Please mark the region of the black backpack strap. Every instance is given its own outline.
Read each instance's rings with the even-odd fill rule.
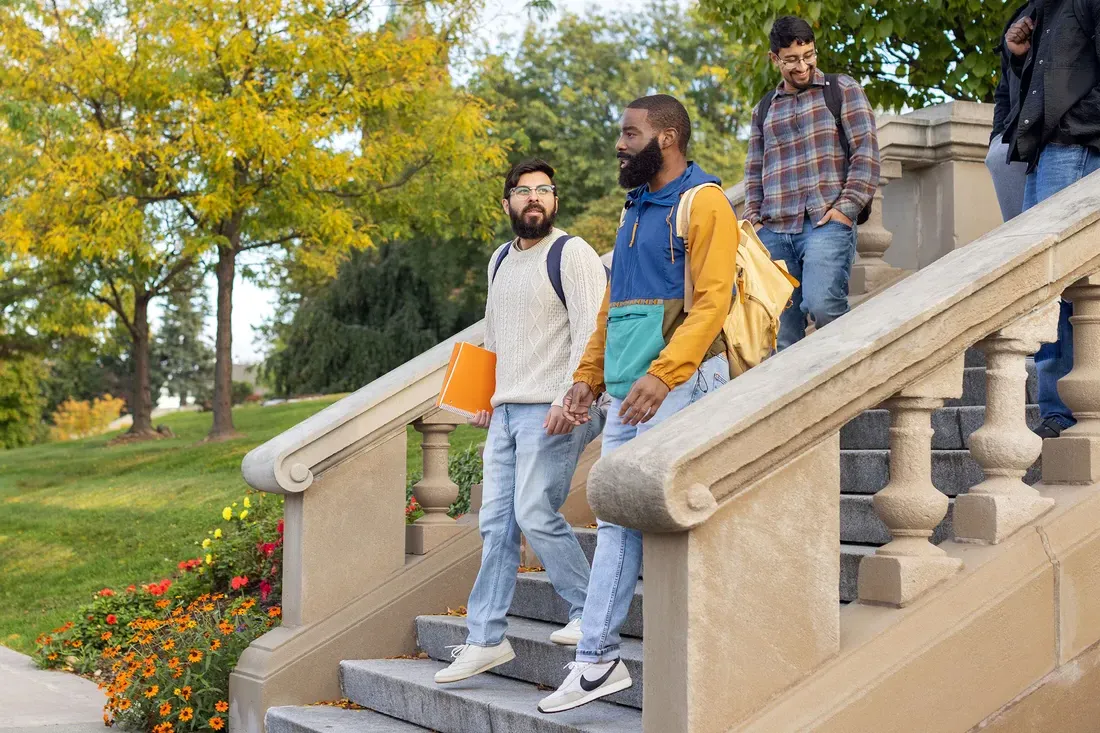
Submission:
[[[508,254],[512,247],[512,243],[508,243],[498,255],[494,265],[491,278],[490,283],[494,282],[498,271],[503,261]]]
[[[843,95],[839,85],[838,74],[825,74],[824,96],[827,107],[834,119],[838,132],[840,144],[846,160],[850,160],[850,146],[842,123],[843,101]]]
[[[552,243],[547,255],[547,272],[552,286],[562,305],[568,308],[565,297],[562,282],[561,263],[564,246],[571,236],[567,234],[560,237]]]
[[[759,112],[758,116],[759,120],[761,133],[763,134],[764,124],[771,107],[776,91],[774,88],[766,93],[759,105]]]

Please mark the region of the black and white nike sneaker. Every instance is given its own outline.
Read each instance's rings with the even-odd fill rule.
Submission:
[[[565,667],[570,670],[565,680],[555,692],[540,701],[538,708],[541,713],[554,713],[569,710],[631,687],[632,680],[625,666],[619,658],[608,662],[594,663],[571,662]]]

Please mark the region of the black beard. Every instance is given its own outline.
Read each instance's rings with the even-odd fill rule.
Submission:
[[[510,211],[511,226],[514,233],[518,238],[526,240],[540,240],[546,237],[552,230],[556,219],[557,212],[556,207],[553,213],[547,214],[545,208],[540,205],[532,205],[528,204],[518,215],[515,211]],[[543,214],[537,224],[527,224],[526,214],[532,211],[539,211]]]
[[[655,135],[648,144],[638,153],[632,156],[624,153],[618,153],[619,159],[627,161],[626,165],[620,168],[618,180],[620,186],[627,189],[633,189],[646,184],[660,172],[663,164],[663,155]]]

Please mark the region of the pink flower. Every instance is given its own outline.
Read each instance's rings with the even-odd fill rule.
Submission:
[[[277,532],[281,535],[283,534],[284,530],[284,519],[279,519],[277,525]]]
[[[248,582],[248,578],[245,576],[236,576],[231,581],[231,588],[234,590],[238,590],[246,586]]]
[[[261,601],[265,601],[269,595],[273,587],[265,580],[261,580],[260,585]]]

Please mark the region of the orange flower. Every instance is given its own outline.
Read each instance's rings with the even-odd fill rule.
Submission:
[[[182,722],[188,722],[192,720],[193,716],[193,709],[189,707],[181,709],[179,716],[179,720]]]
[[[213,730],[218,731],[224,728],[225,724],[224,719],[218,716],[216,716],[209,719],[208,724]]]
[[[171,723],[166,721],[159,724],[153,728],[153,733],[170,733],[173,731],[173,727]]]
[[[82,641],[78,639],[71,642],[71,646],[74,648],[80,648],[82,645]]]
[[[228,711],[229,707],[229,703],[226,701],[218,701],[215,705],[215,710],[220,713],[224,713]]]
[[[122,698],[118,704],[118,710],[123,711],[128,710],[131,706],[131,700],[127,698]]]
[[[203,652],[199,650],[195,649],[191,649],[188,654],[188,661],[191,663],[196,663],[201,662],[203,656]]]
[[[178,669],[173,675],[173,679],[178,679],[183,675],[183,671],[182,669]]]
[[[212,651],[216,651],[220,648],[221,644],[220,640],[215,639],[210,643],[210,648]]]
[[[250,609],[255,606],[256,600],[251,598],[247,599],[241,604],[244,609]]]
[[[53,661],[57,659],[59,654],[55,653],[50,653],[52,654],[47,655],[47,659],[51,661]]]
[[[180,661],[178,657],[173,657],[166,663],[169,669],[175,669],[180,666]]]
[[[268,612],[269,617],[275,618],[281,616],[281,608],[277,606],[270,608]]]
[[[215,606],[212,604],[206,604],[201,608],[205,612],[211,612],[215,610]]]
[[[225,620],[219,623],[218,627],[223,635],[229,635],[233,633],[233,626]]]
[[[186,701],[189,701],[190,697],[192,693],[192,689],[190,686],[186,686],[176,693]]]
[[[147,666],[142,670],[142,677],[147,678],[154,676],[156,671],[154,666]]]
[[[162,609],[166,608],[170,605],[171,601],[167,599],[163,599],[156,602],[155,605],[158,609]]]
[[[150,699],[154,697],[158,694],[159,690],[159,685],[154,685],[144,692],[144,696]]]
[[[162,646],[162,650],[169,651],[175,648],[175,641],[172,639],[167,639]]]
[[[166,717],[171,714],[172,708],[171,703],[166,701],[160,706],[159,711],[161,717]]]
[[[106,631],[101,634],[101,640],[106,641],[111,639],[113,635],[111,631]]]

